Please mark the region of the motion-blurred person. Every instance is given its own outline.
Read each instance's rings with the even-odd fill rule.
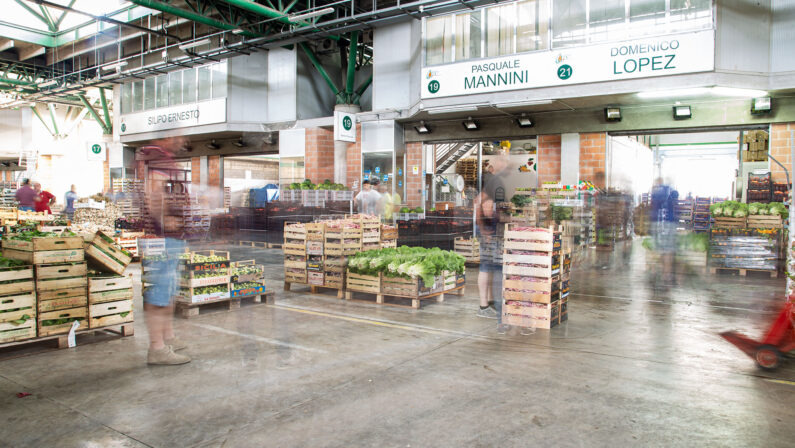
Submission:
[[[380,194],[371,187],[379,185],[377,179],[373,179],[371,180],[364,180],[362,184],[362,191],[359,192],[355,198],[358,209],[360,213],[368,215],[378,215],[378,206],[380,198]]]
[[[37,195],[35,189],[31,185],[30,179],[24,179],[23,183],[16,191],[15,198],[18,202],[18,208],[22,211],[35,211],[35,202]]]
[[[179,283],[179,256],[184,250],[184,242],[175,238],[166,238],[164,224],[160,219],[167,194],[166,187],[168,178],[158,182],[155,178],[146,183],[145,206],[152,218],[154,234],[165,239],[165,256],[158,260],[159,268],[153,277],[146,282],[150,285],[144,289],[143,294],[145,316],[148,329],[150,342],[147,359],[147,363],[153,365],[176,365],[191,362],[191,357],[175,352],[187,347],[175,335],[173,330],[174,298],[178,291]],[[174,153],[184,145],[182,139],[165,139],[148,148],[150,156],[155,155],[158,161],[174,163]]]
[[[508,326],[502,323],[502,282],[501,243],[503,236],[503,227],[499,223],[499,217],[497,211],[497,193],[505,191],[504,179],[507,174],[508,163],[507,156],[501,155],[491,160],[490,166],[492,174],[487,178],[482,191],[476,202],[478,236],[481,249],[481,259],[478,283],[480,302],[480,308],[477,313],[478,317],[498,319],[497,332],[502,335],[507,332]]]
[[[38,182],[34,182],[34,188],[37,195],[35,199],[35,208],[34,206],[36,212],[45,212],[48,214],[52,214],[50,206],[55,203],[55,196],[51,193],[45,190],[42,190],[41,184]]]
[[[71,185],[70,191],[66,192],[64,198],[64,205],[65,203],[64,213],[67,219],[71,221],[74,215],[74,203],[78,198],[75,185]]]
[[[669,186],[664,184],[662,179],[658,177],[652,190],[649,223],[650,221],[650,229],[654,239],[654,248],[661,256],[663,267],[661,273],[665,280],[671,280],[673,273],[673,261],[675,245],[676,231],[676,218],[674,214],[675,206],[678,197],[678,193]]]
[[[391,223],[393,220],[393,214],[397,206],[402,201],[397,191],[393,194],[389,193],[386,183],[380,183],[378,186],[378,192],[380,196],[378,208],[379,214],[384,222]]]

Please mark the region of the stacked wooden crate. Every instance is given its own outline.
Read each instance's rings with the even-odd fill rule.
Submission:
[[[85,256],[89,263],[93,268],[102,272],[107,272],[121,275],[132,260],[131,254],[117,246],[113,238],[101,231],[97,231],[95,234],[85,237]]]
[[[362,245],[361,250],[376,250],[381,248],[381,224],[377,217],[366,217],[360,219],[362,232]]]
[[[230,277],[229,273],[230,263],[229,251],[202,251],[188,252],[181,260],[179,267],[180,279],[178,300],[181,302],[198,303],[228,299],[230,295]]]
[[[398,232],[397,227],[385,224],[381,226],[381,248],[396,248],[397,246]]]
[[[306,235],[307,237],[306,225],[302,223],[285,223],[284,232],[284,242],[283,249],[285,256],[284,266],[285,268],[285,283],[299,283],[306,284],[308,279],[307,272],[307,250]]]
[[[253,296],[256,295],[263,295],[266,291],[264,279],[264,266],[256,264],[255,260],[245,260],[243,261],[232,262],[230,270],[230,294],[232,298]]]
[[[509,226],[505,232],[503,263],[503,323],[514,326],[550,329],[567,318],[568,270],[571,262],[570,255],[562,252],[561,233],[555,228],[541,228]]]
[[[455,239],[454,244],[454,251],[465,258],[467,263],[480,263],[480,247],[479,242],[476,238],[468,239],[461,237]]]
[[[3,239],[3,257],[22,261],[35,265],[37,322],[37,335],[41,337],[69,332],[73,321],[79,322],[77,330],[87,329],[87,273],[82,237],[39,237],[29,240]]]
[[[33,338],[37,336],[37,310],[34,277],[34,269],[32,265],[0,268],[0,344]]]
[[[138,249],[138,238],[142,238],[146,235],[145,232],[139,232],[123,231],[115,237],[114,241],[117,246],[128,253],[130,256],[135,258],[140,256]]]
[[[104,275],[89,277],[88,282],[89,328],[98,328],[126,323],[134,321],[133,308],[133,282],[131,277],[119,275],[108,275]]]
[[[320,286],[324,286],[324,253],[325,223],[305,223],[306,231],[306,260],[307,282],[309,285]]]

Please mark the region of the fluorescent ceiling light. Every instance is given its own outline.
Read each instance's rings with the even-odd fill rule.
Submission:
[[[39,88],[51,87],[52,86],[58,85],[58,81],[54,79],[53,79],[46,81],[39,84],[38,85]]]
[[[512,102],[498,103],[494,104],[494,107],[501,108],[524,107],[526,106],[541,105],[550,104],[554,101],[550,99],[544,99],[540,100],[536,100],[520,101]]]
[[[657,90],[653,91],[639,92],[636,96],[643,98],[662,98],[677,97],[692,96],[705,95],[710,93],[710,89],[705,87],[699,87],[697,88],[676,89],[668,90]]]
[[[241,29],[238,28],[238,29],[231,30],[233,34],[238,35],[245,33],[245,30]]]
[[[465,105],[463,106],[458,106],[440,107],[428,109],[426,110],[428,114],[439,114],[457,112],[462,112],[475,111],[478,109],[477,106],[471,105]]]
[[[127,66],[128,65],[128,61],[122,61],[118,62],[105,65],[100,68],[101,71],[111,71],[113,70],[118,71],[123,67]]]
[[[183,51],[191,49],[197,47],[210,44],[212,39],[208,38],[204,38],[199,40],[182,44],[179,45],[179,49]]]
[[[746,97],[750,98],[767,96],[768,92],[762,90],[748,89],[716,86],[711,89],[713,94],[723,96],[729,96]]]
[[[289,15],[288,18],[291,22],[302,21],[307,19],[315,17],[320,16],[334,12],[334,8],[330,7],[326,8],[301,14]]]

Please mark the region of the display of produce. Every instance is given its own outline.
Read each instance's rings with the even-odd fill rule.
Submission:
[[[453,252],[441,250],[437,248],[431,249],[403,246],[395,249],[382,249],[362,252],[353,256],[348,259],[348,268],[351,272],[364,275],[375,275],[382,274],[388,277],[399,277],[408,279],[420,277],[427,288],[433,286],[436,277],[447,271],[464,274],[466,260],[461,256]]]
[[[762,173],[753,172],[748,174],[747,192],[747,202],[755,202],[766,203],[771,201],[772,195],[772,181],[770,172]]]
[[[709,264],[715,274],[720,269],[728,269],[741,270],[741,275],[746,270],[759,270],[768,271],[775,277],[781,266],[783,232],[779,229],[727,229],[713,228],[710,239]]]
[[[711,200],[707,197],[698,197],[695,201],[695,207],[693,215],[693,230],[697,232],[705,232],[709,230],[711,226],[711,212],[710,214]]]
[[[0,257],[0,344],[10,342],[34,338],[37,333],[36,323],[37,319],[36,296],[34,290],[34,272],[33,267],[18,260],[9,259]]]

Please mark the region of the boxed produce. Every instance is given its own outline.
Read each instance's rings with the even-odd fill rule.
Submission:
[[[246,282],[255,282],[263,278],[264,274],[264,266],[255,264],[255,260],[247,260],[241,261],[233,262],[230,270],[231,282],[237,283]]]
[[[33,230],[10,234],[3,237],[2,245],[4,257],[23,261],[32,264],[58,263],[84,261],[84,254],[82,238],[75,236],[60,234]]]
[[[36,337],[36,295],[34,291],[33,272],[33,266],[27,265],[20,261],[0,258],[0,343],[16,341]]]
[[[242,297],[260,295],[265,293],[265,285],[261,282],[249,281],[244,282],[234,283],[231,284],[230,296],[234,298],[237,297]]]
[[[117,246],[113,238],[98,230],[93,236],[87,239],[85,246],[85,253],[89,263],[97,269],[106,272],[110,272],[118,274],[122,274],[133,258],[130,253]]]
[[[97,303],[89,305],[89,328],[98,328],[130,322],[134,321],[133,308],[133,300],[130,298],[109,302]]]
[[[98,276],[92,276],[88,278],[89,303],[93,304],[109,302],[133,298],[133,282],[131,277],[127,276],[110,276],[100,275]]]
[[[72,322],[77,321],[79,324],[77,331],[86,329],[88,327],[87,318],[87,307],[79,307],[75,308],[39,313],[38,330],[38,336],[41,337],[70,332],[69,331],[72,326]]]

